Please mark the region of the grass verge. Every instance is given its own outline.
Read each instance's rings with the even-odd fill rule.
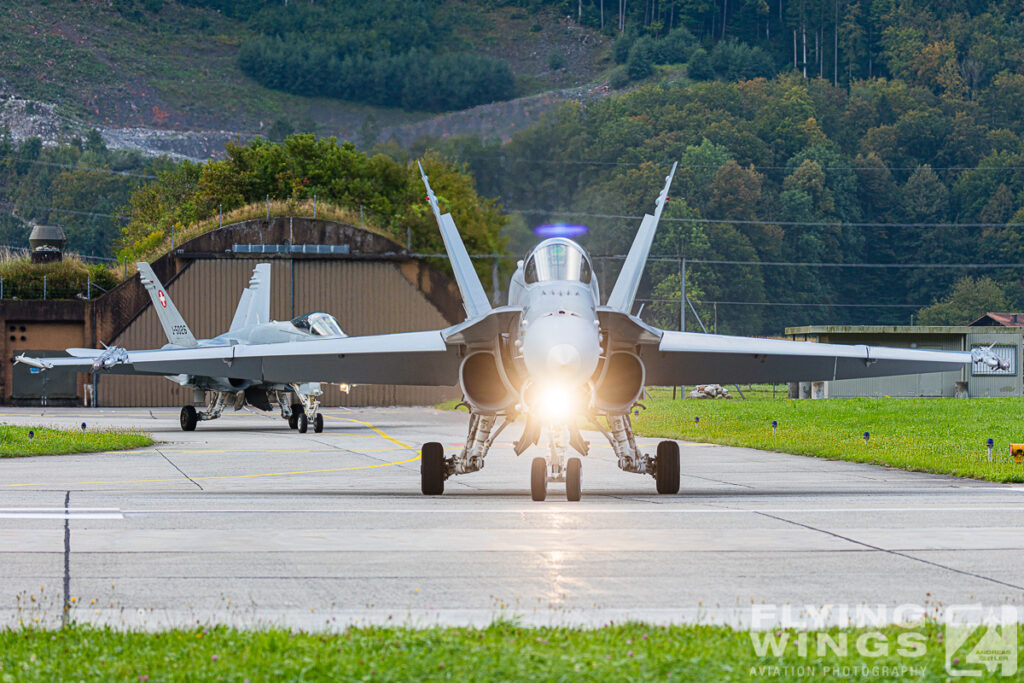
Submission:
[[[319,220],[340,222],[358,226],[366,231],[392,239],[396,238],[360,216],[358,212],[321,200],[315,202],[311,199],[293,199],[251,203],[226,213],[222,218],[216,215],[177,230],[174,237],[175,243],[179,246],[192,239],[225,225],[229,225],[258,218],[290,216],[311,218],[315,215]],[[172,239],[170,233],[162,235],[161,241],[138,251],[132,253],[126,271],[119,266],[112,268],[119,279],[132,276],[137,270],[135,263],[139,261],[153,262],[171,251]]]
[[[1024,482],[1024,464],[1013,463],[1008,454],[1009,443],[1024,443],[1024,400],[1018,398],[960,399],[874,399],[868,398],[815,400],[671,400],[671,390],[653,390],[634,426],[639,435],[728,445],[888,466],[907,470],[929,472],[1001,482]],[[986,439],[994,440],[993,462],[988,461]],[[771,421],[779,422],[774,435]],[[871,435],[865,443],[864,433]]]
[[[61,429],[42,427],[0,425],[0,458],[45,455],[54,455],[122,450],[152,445],[154,441],[150,436],[140,431],[113,429],[87,430]]]
[[[664,627],[633,623],[594,629],[521,627],[512,622],[499,622],[483,629],[378,627],[354,628],[335,634],[299,633],[281,629],[244,631],[221,627],[149,633],[78,627],[52,631],[0,630],[0,680],[129,680],[133,681],[244,680],[488,680],[692,680],[739,681],[771,679],[947,680],[943,626],[932,622],[910,627],[891,626],[874,629],[834,629],[804,634],[807,646],[803,657],[796,645],[801,633],[793,630],[755,633],[708,625]],[[962,645],[956,664],[977,671],[966,659],[977,638]],[[778,655],[763,646],[765,637],[787,642]],[[819,634],[827,634],[843,654],[818,645]]]

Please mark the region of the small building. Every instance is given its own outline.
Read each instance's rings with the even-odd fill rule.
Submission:
[[[810,326],[786,328],[786,336],[792,340],[951,351],[969,351],[976,347],[993,345],[994,353],[1009,361],[1009,370],[994,369],[982,363],[967,365],[961,370],[874,378],[827,381],[817,394],[835,398],[866,397],[953,397],[958,396],[979,397],[1024,396],[1024,381],[1021,369],[1024,333],[1024,326],[973,324],[963,326]],[[1014,314],[986,314],[990,316]],[[1024,315],[1018,314],[1023,322]]]
[[[968,324],[972,327],[995,327],[999,326],[1010,327],[1024,327],[1024,313],[1007,313],[989,312]]]
[[[47,263],[61,261],[63,251],[67,241],[64,231],[58,226],[34,225],[29,237],[30,250],[32,263]]]

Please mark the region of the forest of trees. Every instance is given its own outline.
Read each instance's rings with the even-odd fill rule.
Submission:
[[[44,146],[39,138],[29,138],[15,144],[8,130],[0,130],[0,229],[0,246],[28,247],[29,222],[62,225],[68,237],[68,250],[88,256],[111,257],[114,243],[120,236],[124,210],[134,190],[156,178],[156,171],[176,166],[173,161],[145,157],[135,152],[108,149],[97,131],[93,130],[83,139],[74,139],[68,144],[50,147]]]
[[[56,148],[0,136],[0,183],[5,204],[19,216],[0,222],[4,242],[16,244],[28,234],[21,219],[61,223],[79,252],[111,254],[113,240],[126,255],[135,243],[178,222],[187,224],[256,199],[318,196],[347,206],[363,206],[375,223],[401,241],[410,227],[416,251],[439,251],[442,245],[422,200],[414,159],[426,157],[438,192],[454,212],[472,253],[521,252],[534,241],[529,227],[556,219],[588,224],[591,233],[582,241],[598,257],[598,273],[609,287],[643,213],[649,211],[672,161],[680,165],[642,290],[645,319],[670,327],[679,325],[680,259],[687,258],[686,289],[704,321],[724,332],[779,334],[785,326],[818,323],[906,323],[913,320],[956,322],[983,306],[1024,310],[1024,20],[1013,3],[926,3],[919,0],[754,3],[633,0],[616,3],[494,0],[530,11],[552,7],[596,27],[617,36],[611,58],[632,82],[647,78],[659,64],[687,64],[685,75],[584,104],[570,102],[506,142],[467,137],[420,140],[408,149],[386,142],[367,156],[350,144],[298,134],[277,145],[262,141],[229,146],[224,161],[178,164],[105,149],[98,134]],[[426,3],[383,3],[382,12],[403,13],[399,23],[361,25],[381,55],[435,54],[435,37],[447,29]],[[259,27],[269,42],[318,31],[319,2],[287,10],[294,23]],[[248,19],[257,26],[283,3],[187,0]],[[351,3],[353,26],[366,4]],[[500,215],[497,205],[481,197],[500,198],[507,216]],[[363,55],[366,45],[343,48]]]
[[[940,94],[949,91],[970,96],[988,87],[1003,70],[1017,71],[1024,63],[1024,23],[1020,3],[1013,0],[967,0],[960,2],[925,0],[636,0],[566,0],[547,2],[540,0],[513,0],[510,4],[531,7],[553,4],[583,24],[634,40],[642,36],[659,37],[681,27],[695,35],[708,51],[719,41],[737,41],[770,54],[776,70],[793,69],[808,77],[820,77],[837,84],[848,84],[860,78],[897,77],[912,85],[923,85]]]
[[[257,36],[241,46],[238,62],[243,72],[264,86],[296,94],[334,98],[383,106],[432,111],[458,110],[515,96],[515,81],[506,61],[471,52],[454,34],[450,23],[441,18],[435,4],[424,0],[322,0],[316,3],[258,3],[248,23]],[[225,5],[218,1],[192,0],[191,4],[213,6]],[[242,17],[238,5],[229,9],[233,16]]]
[[[1009,105],[1024,88],[1024,75],[1004,71],[974,97],[954,97],[895,79],[858,80],[848,89],[792,73],[737,83],[710,81],[646,87],[585,106],[571,104],[504,144],[469,137],[420,141],[411,155],[433,148],[468,165],[483,196],[501,197],[507,212],[524,211],[521,226],[556,220],[588,223],[591,231],[585,242],[595,255],[625,254],[642,214],[649,211],[672,161],[681,163],[652,254],[690,259],[686,289],[707,322],[715,317],[713,302],[803,303],[807,307],[718,305],[719,331],[778,333],[787,325],[815,323],[907,323],[916,309],[940,299],[957,279],[977,270],[934,267],[938,264],[1024,264],[1024,122]],[[673,261],[649,263],[646,317],[663,325],[678,326],[678,303],[657,302],[679,296],[679,264]],[[1014,310],[1024,308],[1024,267],[982,270],[999,283]],[[703,263],[699,261],[855,264],[923,264],[927,268],[847,268]],[[511,234],[513,247],[525,248],[529,234]],[[608,260],[609,284],[620,262]],[[857,306],[819,307],[823,302]]]

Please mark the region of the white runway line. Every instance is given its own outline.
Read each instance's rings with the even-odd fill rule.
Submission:
[[[81,508],[66,510],[62,508],[0,508],[0,519],[67,519],[71,520],[92,519],[108,519],[119,520],[124,519],[124,515],[119,508]]]
[[[415,508],[259,509],[128,509],[121,511],[124,515],[131,516],[179,514],[364,514],[382,515],[395,514],[435,515],[524,514],[664,514],[746,514],[861,513],[950,512],[1024,512],[1024,506],[984,507],[919,507],[825,508],[804,508],[698,509],[672,508],[668,506],[636,508],[589,508],[576,505],[555,507],[549,505],[542,507],[486,509],[472,508],[456,509],[427,507]]]

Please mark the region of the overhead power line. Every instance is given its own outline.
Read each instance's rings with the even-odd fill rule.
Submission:
[[[551,165],[565,165],[638,167],[648,164],[670,168],[673,161],[615,161],[572,159],[545,159],[512,157],[502,154],[470,153],[468,154],[455,154],[456,158],[463,160],[475,158],[480,159],[488,158],[497,159],[505,163],[521,163]],[[825,171],[915,171],[927,164],[919,166],[884,166],[826,165],[820,167]],[[928,166],[932,171],[1013,171],[1024,170],[1024,166]],[[796,167],[781,165],[744,165],[737,162],[743,169],[793,171]],[[700,164],[686,165],[680,164],[679,169],[716,170],[724,164]]]
[[[841,268],[870,268],[883,269],[887,268],[902,269],[983,269],[1024,268],[1024,263],[966,264],[925,264],[917,263],[903,264],[881,263],[841,263],[819,262],[773,262],[701,259],[692,259],[680,256],[665,256],[658,255],[649,257],[648,261],[677,262],[684,259],[688,264],[736,265],[753,266],[792,267]],[[624,260],[627,255],[615,255],[611,256],[592,256],[593,259],[605,259]]]
[[[801,307],[812,307],[831,308],[835,307],[852,308],[909,308],[918,309],[931,304],[855,304],[800,302],[761,302],[739,301],[720,301],[708,300],[694,302],[703,305],[723,305],[756,306]],[[673,303],[678,305],[680,300],[676,298],[637,298],[637,301],[653,303]]]
[[[38,159],[29,159],[17,157],[7,157],[19,162],[83,171],[96,172],[131,177],[135,177],[147,179],[157,179],[157,175],[142,174],[125,171],[119,171],[106,168],[81,166],[77,165],[43,161]]]
[[[798,226],[821,227],[865,227],[888,228],[913,227],[924,228],[974,228],[997,227],[1024,227],[1024,223],[894,223],[872,222],[810,221],[747,220],[739,219],[681,218],[661,217],[661,222],[726,224],[741,225]],[[643,216],[627,215],[605,214],[555,210],[531,209],[516,209],[505,207],[505,211],[524,214],[556,215],[611,219],[642,220]]]

